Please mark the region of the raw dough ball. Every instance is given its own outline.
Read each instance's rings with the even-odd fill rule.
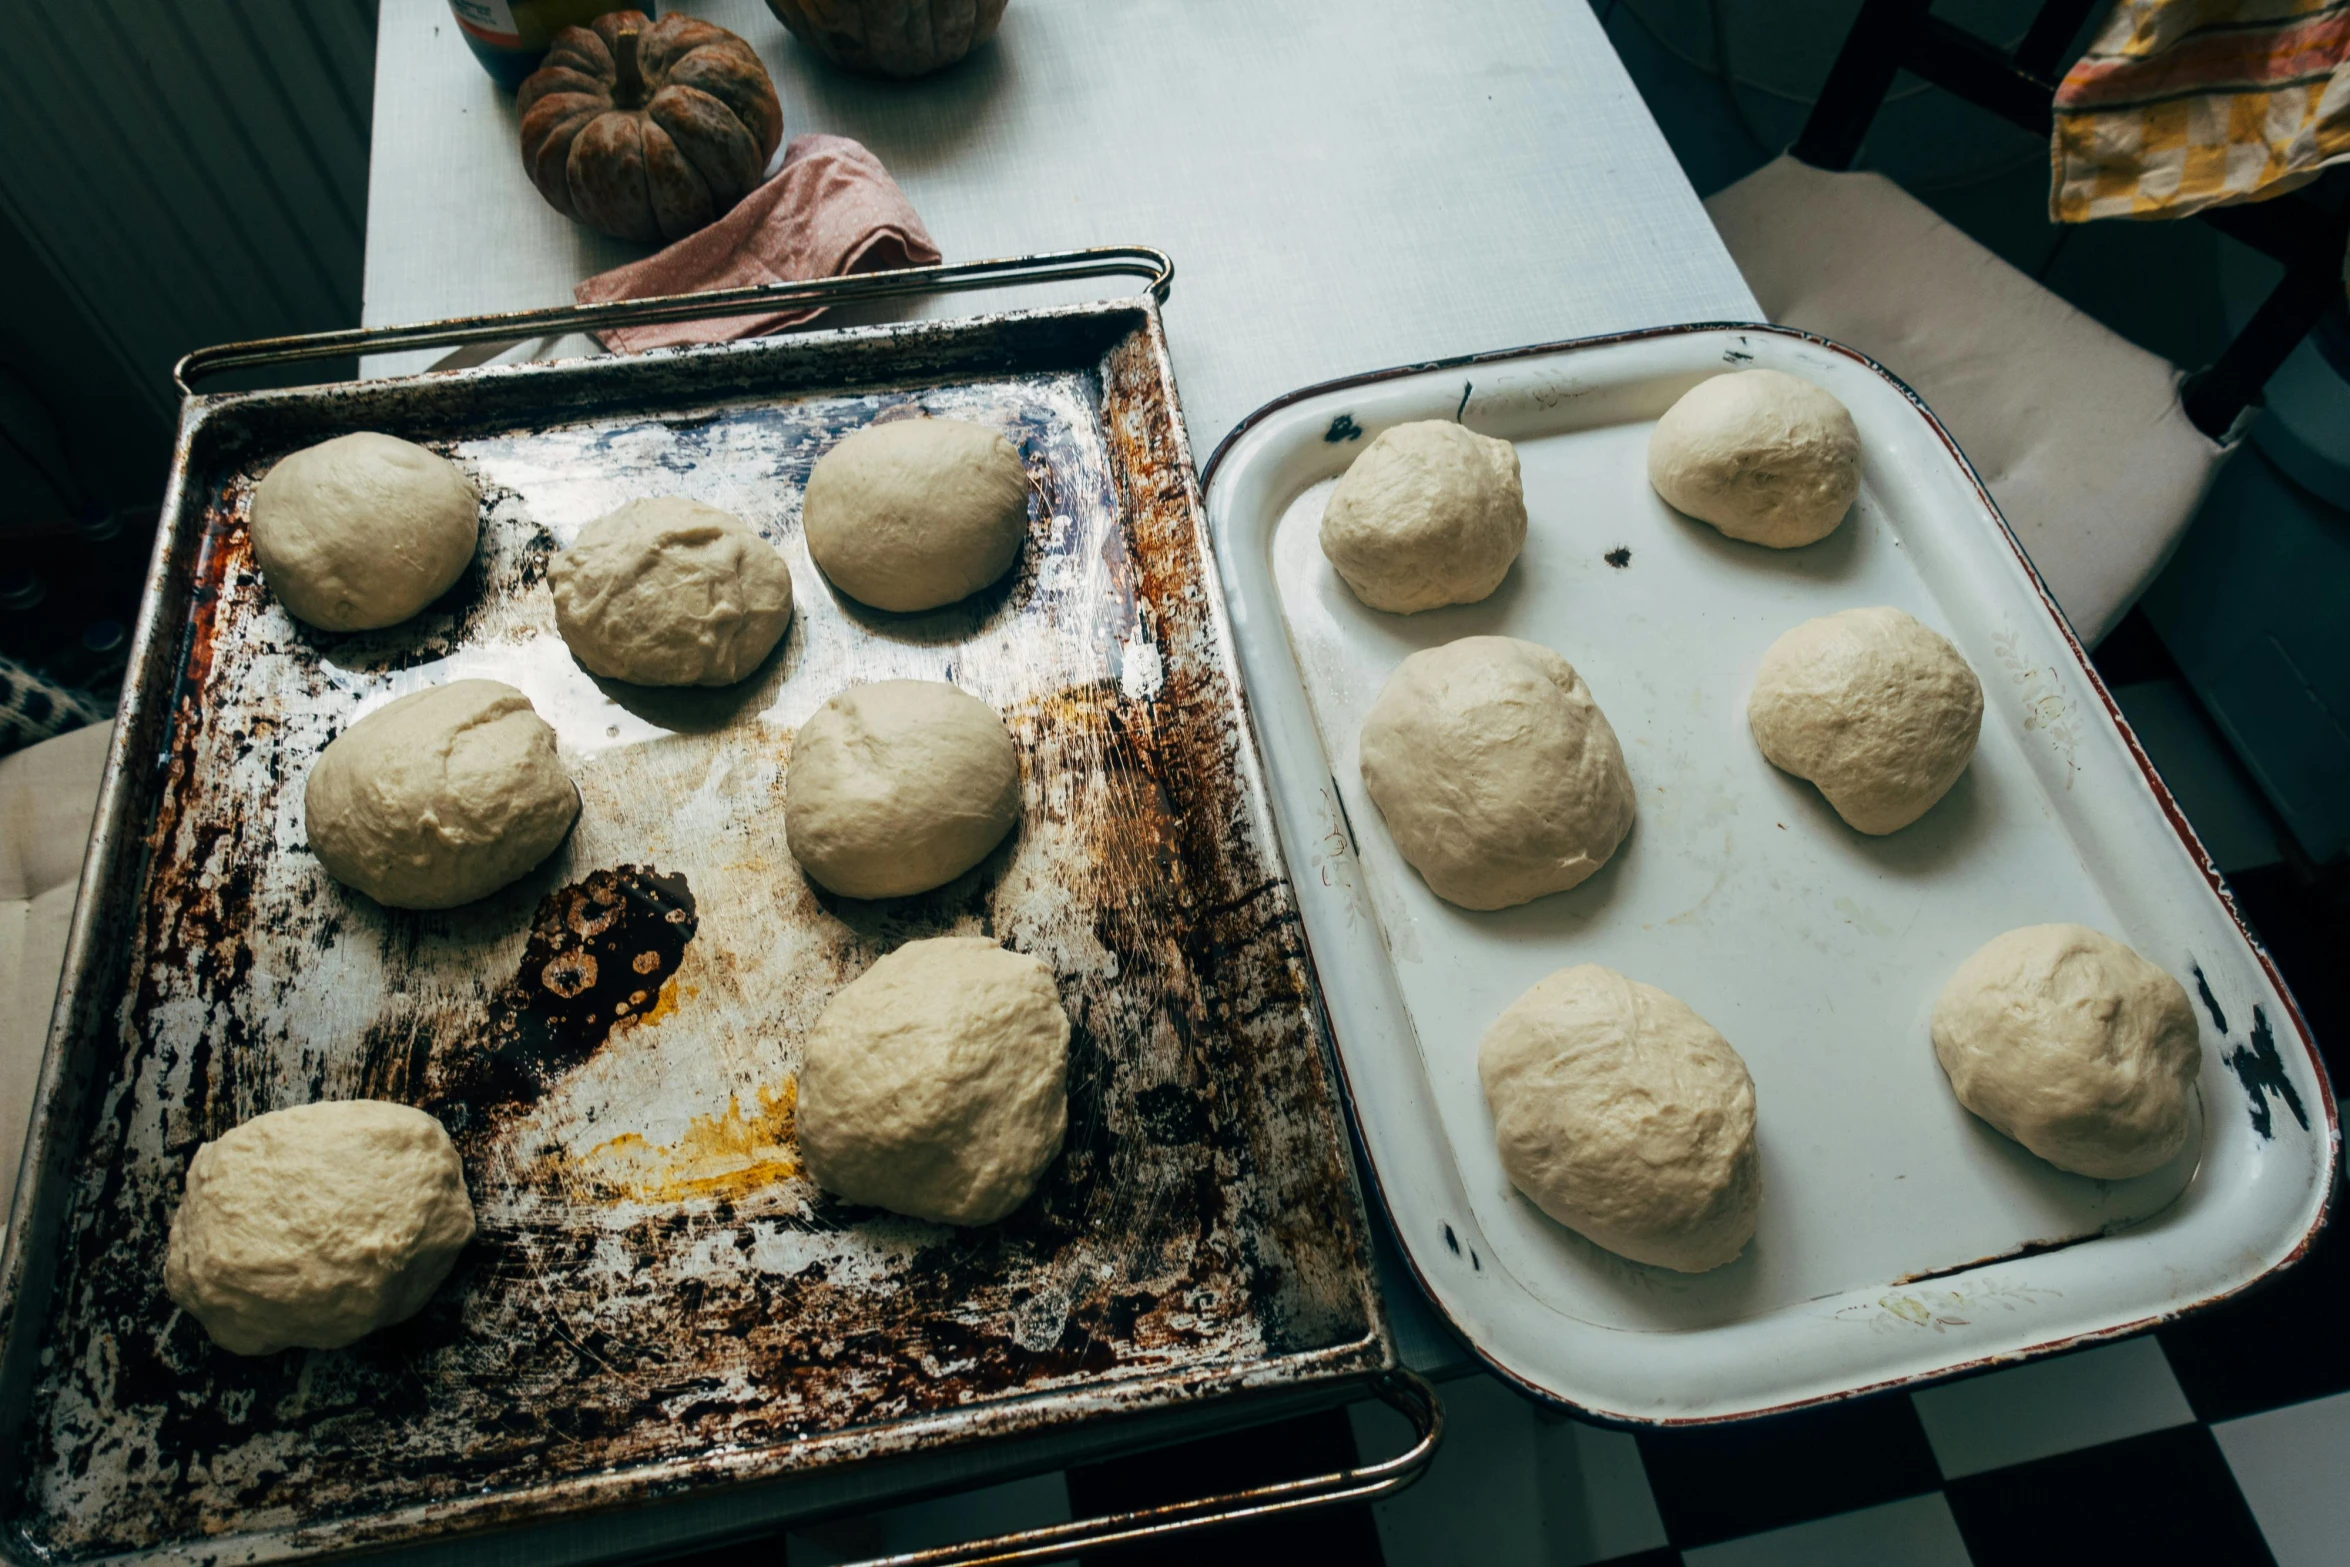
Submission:
[[[1765,758],[1782,770],[1813,782],[1847,824],[1867,834],[1889,834],[1917,820],[1947,793],[1967,766],[1978,740],[1983,704],[1980,682],[1952,644],[1904,612],[1889,606],[1847,610],[1803,623],[1778,638],[1763,657],[1748,703],[1749,726]]]
[[[935,1222],[973,1226],[999,1220],[1024,1202],[1061,1147],[1066,1118],[1065,1075],[1069,1025],[1047,964],[983,938],[951,937],[914,941],[883,957],[836,995],[807,1037],[797,1105],[797,1132],[808,1172],[821,1187],[844,1198]]]
[[[458,1154],[438,1120],[409,1106],[370,1100],[310,1104],[263,1114],[200,1146],[191,1164],[166,1247],[165,1280],[169,1298],[198,1319],[215,1342],[234,1353],[257,1356],[290,1347],[334,1349],[417,1313],[444,1279],[476,1228]]]
[[[1485,599],[1499,586],[1525,541],[1527,521],[1517,454],[1510,442],[1480,435],[1450,421],[1421,421],[1394,426],[1371,441],[1332,489],[1320,529],[1321,549],[1360,599],[1373,608],[1406,613]]]
[[[786,831],[790,851],[810,877],[838,895],[867,899],[909,895],[941,886],[982,861],[1020,818],[1019,759],[1012,738],[992,706],[950,685],[932,681],[896,680],[853,686],[825,703],[794,737],[786,784]]]
[[[1833,532],[1858,494],[1860,441],[1849,412],[1832,394],[1797,377],[1773,370],[1756,369],[1714,376],[1683,395],[1655,426],[1648,448],[1648,472],[1654,490],[1671,505],[1734,538],[1783,549],[1809,544]]]
[[[292,616],[332,632],[375,629],[405,621],[447,590],[471,563],[477,546],[479,497],[471,481],[451,463],[420,446],[380,433],[359,431],[293,453],[277,463],[258,485],[249,512],[249,531],[255,558],[269,587]]]
[[[451,908],[485,896],[528,873],[562,841],[579,812],[578,793],[556,756],[555,737],[523,693],[498,681],[458,680],[408,695],[366,715],[328,745],[306,781],[305,811],[311,847],[334,878],[391,907]]]
[[[1511,638],[1478,635],[1415,653],[1402,662],[1373,705],[1360,732],[1360,766],[1366,790],[1381,812],[1400,851],[1440,897],[1463,907],[1485,910],[1508,907],[1575,886],[1599,869],[1622,842],[1634,818],[1634,794],[1618,742],[1601,710],[1571,665],[1547,647]]]
[[[1603,967],[1586,963],[1554,973],[1530,988],[1489,1026],[1479,1047],[1479,1072],[1495,1122],[1501,1162],[1512,1183],[1549,1216],[1620,1256],[1685,1272],[1702,1272],[1734,1260],[1754,1232],[1762,1193],[1752,1080],[1740,1055],[1683,1001]]]
[[[2180,1151],[2188,1134],[2188,1095],[2202,1063],[2198,1027],[2187,995],[2177,980],[2118,941],[2078,924],[2049,924],[2016,929],[1994,938],[1959,966],[1937,998],[1930,1026],[1935,1052],[1961,1105],[2057,1167],[2100,1179],[2126,1179],[2158,1169]]]
[[[915,612],[955,602],[990,585],[1012,568],[1026,535],[1031,487],[1017,448],[996,431],[955,419],[919,418],[869,426],[842,440],[816,463],[806,487],[802,516],[809,553],[835,587],[862,603],[892,612]]]
[[[781,638],[792,616],[792,578],[783,557],[733,514],[688,498],[664,497],[631,501],[586,525],[571,546],[555,554],[547,567],[559,632],[583,665],[595,674],[638,684],[660,686],[723,686],[738,682],[759,666]]]

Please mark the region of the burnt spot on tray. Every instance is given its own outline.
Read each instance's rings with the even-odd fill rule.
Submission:
[[[1443,1231],[1444,1239],[1448,1248],[1454,1255],[1458,1256],[1462,1249],[1456,1234],[1451,1225],[1446,1225]]]
[[[1350,413],[1341,413],[1333,419],[1323,437],[1324,441],[1331,444],[1360,439],[1363,433],[1362,429]]]
[[[1463,421],[1465,410],[1473,390],[1473,382],[1465,382],[1459,403],[1456,409],[1455,420],[1457,424]]]
[[[1755,357],[1752,353],[1739,349],[1733,348],[1724,350],[1723,359],[1727,362],[1734,365],[1751,364]]]
[[[552,555],[558,546],[551,532],[542,525],[534,525],[529,537],[522,547],[516,575],[517,592],[528,592],[544,581]]]
[[[2265,1011],[2255,1004],[2249,1044],[2236,1046],[2222,1057],[2242,1085],[2250,1103],[2251,1122],[2256,1132],[2264,1139],[2274,1138],[2271,1097],[2279,1098],[2304,1130],[2309,1128],[2309,1119],[2299,1096],[2287,1078]]]
[[[457,1133],[477,1132],[491,1119],[534,1102],[562,1077],[588,1059],[622,1020],[654,1010],[697,930],[695,902],[686,876],[625,864],[559,888],[540,903],[515,978],[493,998],[486,1039],[468,1041],[438,1062],[437,1084],[424,1106]]]
[[[1605,553],[1603,558],[1607,565],[1620,570],[1628,568],[1633,554],[1627,546],[1619,546]]]
[[[2205,975],[2199,965],[2194,965],[2192,969],[2198,995],[2216,1030],[2223,1034],[2227,1032],[2229,1026],[2225,1015],[2216,999]]]
[[[1142,1090],[1134,1100],[1134,1112],[1145,1135],[1155,1142],[1165,1144],[1195,1143],[1204,1140],[1209,1126],[1209,1107],[1201,1095],[1179,1084],[1161,1083]]]

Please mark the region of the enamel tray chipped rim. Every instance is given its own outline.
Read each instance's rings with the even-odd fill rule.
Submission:
[[[1253,414],[1210,462],[1206,497],[1249,698],[1356,1122],[1408,1259],[1432,1299],[1487,1362],[1531,1391],[1609,1420],[1679,1424],[1738,1418],[1939,1377],[2141,1329],[2232,1294],[2298,1259],[2323,1223],[2339,1150],[2335,1104],[2306,1026],[1982,485],[1942,426],[1903,384],[1861,354],[1784,328],[1690,325],[1405,368],[1306,389]],[[1550,1221],[1509,1186],[1474,1070],[1477,1038],[1500,1009],[1546,972],[1595,960],[1680,995],[1733,1041],[1756,1077],[1766,1195],[1758,1237],[1734,1265],[1694,1277],[1624,1262]],[[1487,632],[1553,645],[1581,670],[1622,740],[1641,806],[1625,848],[1590,882],[1516,910],[1481,915],[1442,904],[1401,860],[1359,782],[1354,739],[1367,705],[1409,651]],[[2057,1172],[1961,1110],[1934,1061],[1926,1026],[1934,995],[1960,960],[2001,930],[2063,919],[2106,929],[2172,971],[2197,998],[2204,1053],[2190,1146],[2167,1168],[2126,1183]],[[1925,820],[1883,840],[1846,830],[1814,789],[1763,762],[1743,721],[1751,673],[1770,640],[1802,619],[1870,603],[1899,605],[1952,638],[1984,681],[1984,733],[1969,772]],[[1330,484],[1371,436],[1406,419],[1453,418],[1518,443],[1531,521],[1521,562],[1487,602],[1399,618],[1360,605],[1321,557],[1315,533]],[[1774,552],[1732,542],[1664,506],[1644,478],[1648,430],[1679,393],[1710,375],[1753,365],[1786,370],[1830,389],[1848,405],[1864,438],[1863,495],[1838,533],[1806,550]]]

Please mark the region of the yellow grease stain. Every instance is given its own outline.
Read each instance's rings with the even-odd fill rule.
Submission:
[[[787,1080],[779,1092],[757,1089],[758,1110],[746,1116],[736,1095],[731,1095],[723,1116],[693,1116],[684,1135],[675,1144],[654,1144],[638,1133],[625,1133],[591,1149],[580,1163],[589,1179],[629,1199],[644,1202],[672,1202],[701,1197],[736,1197],[787,1180],[799,1173],[795,1136],[796,1080]]]
[[[680,985],[676,975],[672,974],[662,985],[650,1006],[641,1012],[620,1016],[615,1022],[615,1030],[656,1026],[679,1009]],[[684,994],[689,998],[700,993],[694,987],[685,987]]]

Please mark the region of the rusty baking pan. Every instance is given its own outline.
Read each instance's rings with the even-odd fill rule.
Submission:
[[[885,1489],[894,1462],[957,1453],[956,1477],[1149,1428],[1112,1418],[1183,1408],[1185,1428],[1377,1383],[1414,1413],[1423,1440],[1393,1464],[947,1555],[1008,1560],[1408,1484],[1433,1443],[1434,1405],[1394,1364],[1298,922],[1247,723],[1154,298],[841,330],[637,357],[485,368],[334,387],[189,398],[0,1275],[6,1550],[18,1559],[228,1563],[451,1547],[517,1526],[543,1530],[533,1560],[577,1560],[748,1529]],[[1036,1198],[1002,1225],[960,1233],[838,1203],[800,1174],[792,1128],[798,1038],[837,987],[901,941],[945,932],[988,934],[1052,963],[1074,1024],[1068,1144]],[[343,1351],[230,1356],[164,1296],[161,1251],[196,1146],[265,1109],[354,1095],[401,1099],[438,1113],[462,1148],[480,1233],[424,1313]],[[363,711],[420,686],[476,674],[519,685],[554,727],[585,806],[570,842],[532,877],[479,904],[441,913],[390,912],[334,885],[305,846],[299,786],[323,745]],[[837,899],[807,883],[785,850],[783,780],[795,726],[844,685],[888,677],[948,678],[999,707],[1024,751],[1024,825],[981,867],[933,894],[876,906]],[[682,493],[734,510],[787,555],[798,611],[784,646],[749,683],[725,691],[645,692],[588,676],[555,634],[543,566],[580,525],[629,497]],[[1040,497],[1017,575],[973,601],[922,616],[880,616],[835,597],[803,550],[798,497],[812,460],[849,429],[922,410],[992,424],[1019,445]],[[421,440],[467,469],[484,494],[483,548],[469,577],[412,623],[331,637],[291,622],[258,580],[244,526],[252,486],[287,451],[357,428]],[[182,372],[698,313],[1142,268],[1164,289],[1164,257],[1121,251],[1002,263],[208,351]]]

